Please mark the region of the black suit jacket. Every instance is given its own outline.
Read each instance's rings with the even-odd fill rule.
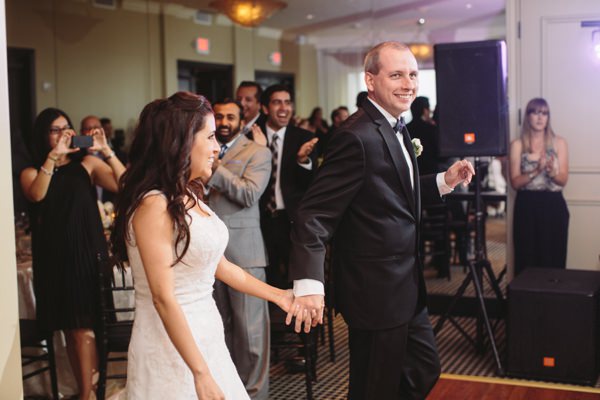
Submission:
[[[291,239],[290,280],[308,278],[323,281],[323,267],[326,243],[333,235],[335,294],[336,306],[351,327],[359,329],[385,329],[405,324],[425,303],[425,290],[418,252],[421,198],[435,202],[441,201],[434,175],[419,178],[417,163],[407,129],[403,131],[404,143],[411,156],[414,169],[414,191],[411,186],[408,168],[399,142],[389,122],[370,102],[366,101],[364,107],[351,116],[331,138],[323,163],[298,209]]]
[[[280,185],[285,208],[292,220],[302,197],[308,188],[317,168],[316,160],[313,153],[311,156],[312,164],[312,170],[308,170],[297,164],[297,154],[301,146],[306,142],[312,139],[314,135],[312,132],[293,126],[287,126],[283,143],[281,164],[278,168],[280,169]],[[261,212],[266,213],[267,197],[270,193],[267,189],[260,200],[260,204]],[[264,124],[261,128],[266,136],[266,128]],[[269,187],[272,183],[272,177],[269,183]]]

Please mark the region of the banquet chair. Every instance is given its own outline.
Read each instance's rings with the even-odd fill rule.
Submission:
[[[19,319],[21,351],[22,368],[23,370],[31,364],[42,361],[48,362],[46,366],[41,366],[32,371],[23,374],[22,380],[25,380],[42,373],[49,371],[52,394],[52,398],[58,400],[59,398],[56,367],[52,333],[45,334],[40,330],[36,320],[26,319]],[[39,351],[31,353],[23,349],[35,349]],[[38,349],[44,349],[41,353]]]
[[[135,310],[133,307],[117,307],[114,303],[114,295],[120,293],[127,293],[132,296],[134,295],[134,288],[132,284],[128,284],[124,267],[114,262],[102,259],[99,254],[98,259],[99,290],[98,294],[101,311],[100,323],[96,333],[99,359],[99,376],[97,394],[97,399],[104,400],[106,393],[106,380],[111,379],[125,379],[127,374],[121,373],[108,374],[108,362],[126,362],[129,343],[131,336],[133,324],[132,316]],[[111,353],[125,353],[125,355],[121,354],[111,356]],[[120,282],[115,278],[120,276]]]
[[[279,362],[279,351],[283,349],[292,349],[302,353],[304,361],[304,371],[306,384],[307,400],[313,400],[312,382],[317,380],[316,370],[317,352],[316,344],[318,329],[312,329],[308,334],[303,332],[297,334],[294,330],[294,324],[286,325],[285,323],[286,313],[272,303],[269,303],[269,310],[271,333],[271,347],[275,362]]]
[[[438,277],[444,277],[450,280],[450,252],[448,216],[448,210],[446,204],[437,204],[433,205],[424,205],[422,213],[421,222],[420,249],[424,258],[429,257],[436,266],[438,273]]]

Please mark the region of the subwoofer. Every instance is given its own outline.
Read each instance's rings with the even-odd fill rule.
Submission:
[[[436,111],[439,116],[439,145],[440,155],[444,157],[453,156],[496,156],[505,155],[507,151],[508,125],[508,113],[506,63],[506,44],[502,41],[481,41],[473,42],[440,44],[434,45],[437,99]]]
[[[508,291],[507,356],[507,374],[516,377],[564,382],[579,384],[594,385],[599,374],[599,346],[600,342],[599,315],[600,271],[590,271],[537,268],[530,268],[525,270],[510,283]]]

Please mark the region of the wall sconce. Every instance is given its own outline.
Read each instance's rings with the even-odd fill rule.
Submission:
[[[215,0],[210,3],[209,6],[228,16],[233,22],[246,27],[255,27],[259,25],[277,11],[286,7],[287,5],[285,2],[277,0]]]

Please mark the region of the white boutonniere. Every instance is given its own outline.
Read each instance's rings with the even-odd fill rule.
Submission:
[[[411,140],[414,152],[417,158],[418,157],[422,154],[423,149],[423,145],[421,143],[420,139],[416,138],[414,138]]]

